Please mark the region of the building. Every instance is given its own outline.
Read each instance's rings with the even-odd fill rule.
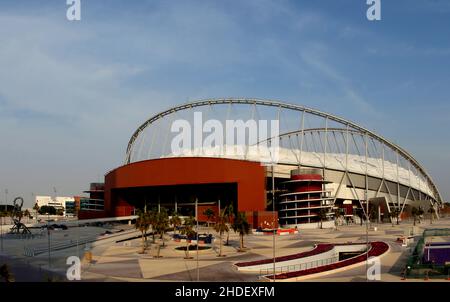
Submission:
[[[73,215],[75,207],[75,201],[74,197],[67,197],[59,196],[55,197],[49,196],[35,196],[35,204],[37,203],[39,207],[46,206],[50,206],[54,207],[57,211],[62,210],[64,214],[63,213],[64,216],[69,215]]]
[[[253,99],[211,99],[180,105],[157,114],[146,121],[135,131],[128,144],[124,164],[108,172],[105,176],[104,188],[87,190],[91,195],[88,204],[94,208],[85,207],[86,217],[99,217],[132,215],[136,208],[163,207],[183,215],[195,215],[202,221],[203,209],[212,208],[217,214],[218,206],[222,209],[231,204],[236,211],[244,212],[253,226],[270,228],[279,225],[284,227],[315,228],[321,223],[331,226],[337,213],[349,220],[357,220],[368,216],[372,219],[389,221],[391,212],[398,211],[402,218],[407,217],[413,207],[434,208],[438,211],[443,203],[437,187],[422,165],[415,160],[413,156],[396,144],[357,124],[331,114],[298,105],[276,101]],[[262,121],[277,121],[278,135],[258,136],[258,141],[250,143],[251,122],[240,123],[242,127],[233,129],[233,136],[249,139],[231,144],[227,141],[203,146],[212,132],[211,124],[224,126],[231,119],[238,121],[257,121],[260,126]],[[172,131],[175,120],[195,127],[188,134],[199,137],[203,145],[183,149],[181,153],[174,152],[174,144],[181,134]],[[269,163],[261,157],[260,150],[268,146],[276,151],[276,159]],[[202,133],[195,132],[199,117],[206,116],[210,119],[200,125]],[[241,153],[220,151],[240,148]],[[227,135],[221,127],[223,138]]]
[[[89,190],[84,191],[84,193],[89,193],[89,197],[83,197],[79,196],[76,200],[78,203],[78,218],[80,219],[103,218],[108,216],[104,210],[104,183],[91,183]],[[125,215],[115,215],[118,216],[127,216]]]

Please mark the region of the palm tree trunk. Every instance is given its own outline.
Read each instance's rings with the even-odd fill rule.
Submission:
[[[164,232],[162,232],[161,235],[162,242],[162,246],[165,246],[164,236]]]
[[[240,237],[241,237],[240,244],[240,249],[242,250],[244,247],[244,242],[243,238],[244,240],[244,236],[241,232]]]
[[[189,242],[187,238],[186,241],[187,245],[186,243],[186,249],[185,253],[186,255],[186,259],[189,259]]]
[[[142,233],[142,251],[144,254],[145,250],[145,245],[144,236],[144,232],[140,232]]]
[[[228,247],[229,243],[229,230],[227,233],[227,237],[226,244]]]
[[[220,243],[219,256],[222,256],[222,233],[220,233],[219,237]]]

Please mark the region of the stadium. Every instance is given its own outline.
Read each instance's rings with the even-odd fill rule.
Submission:
[[[412,207],[420,207],[425,211],[434,206],[437,216],[443,203],[437,187],[423,166],[408,152],[389,140],[355,123],[335,115],[298,105],[269,100],[234,98],[195,101],[174,107],[154,115],[137,128],[129,140],[123,165],[107,172],[104,184],[91,184],[90,197],[81,201],[80,219],[132,215],[135,209],[147,207],[168,209],[181,215],[195,215],[199,221],[205,221],[204,210],[210,207],[215,213],[231,204],[235,211],[244,212],[254,228],[313,228],[334,226],[336,219],[358,223],[365,217],[381,222],[394,220],[392,213],[400,220],[410,216]],[[224,125],[231,120],[245,122],[240,124],[248,127],[247,121],[278,121],[276,128],[272,123],[264,135],[260,135],[257,141],[250,139],[250,129],[234,129],[244,135],[245,139],[234,143],[217,140],[211,149],[189,145],[180,152],[174,152],[173,143],[179,134],[174,129],[173,124],[180,120],[195,127],[190,131],[195,132],[196,118],[199,114],[205,120]],[[276,160],[263,158],[258,150],[262,145],[277,152]],[[244,152],[222,152],[239,147]],[[200,126],[205,131],[205,124]]]

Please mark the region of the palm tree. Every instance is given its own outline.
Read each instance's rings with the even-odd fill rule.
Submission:
[[[210,208],[207,208],[203,213],[206,217],[207,215],[207,226],[209,230],[209,224],[211,220],[214,216],[215,215],[214,211]]]
[[[156,226],[157,222],[157,217],[158,213],[157,209],[153,209],[148,212],[148,217],[149,225],[151,226],[152,230],[152,243],[155,243]]]
[[[230,203],[224,210],[227,222],[230,224],[233,222],[234,218],[234,208],[232,204]],[[227,238],[226,243],[225,245],[229,246],[229,229],[227,232]]]
[[[176,233],[176,231],[177,227],[181,225],[182,222],[180,217],[175,213],[170,219],[170,224],[173,225],[174,229],[174,233]]]
[[[389,214],[389,217],[391,218],[392,228],[394,225],[394,218],[398,216],[397,215],[395,211],[396,210],[392,210]]]
[[[392,212],[394,213],[394,217],[396,218],[396,224],[399,225],[399,218],[401,211],[399,208],[395,208]]]
[[[187,238],[186,239],[185,259],[190,259],[189,254],[189,238],[194,236],[195,234],[196,236],[196,232],[194,231],[195,219],[193,216],[191,216],[184,220],[183,228],[179,231],[182,235],[186,235]]]
[[[324,208],[321,208],[318,213],[318,215],[317,215],[320,220],[320,229],[324,228],[323,227],[323,219],[324,221],[327,217],[327,215],[328,211]]]
[[[249,234],[251,230],[250,228],[250,224],[249,224],[245,215],[245,212],[238,212],[238,213],[232,225],[234,232],[239,233],[240,239],[240,251],[243,251],[244,247],[244,235],[245,235]]]
[[[142,237],[142,253],[144,253],[146,248],[146,242],[145,244],[146,238],[146,233],[150,226],[149,217],[149,213],[143,212],[139,210],[137,213],[138,214],[138,218],[136,219],[136,223],[135,227],[140,231],[141,231]]]
[[[219,253],[219,257],[223,256],[222,255],[222,236],[224,232],[229,232],[229,229],[227,223],[227,217],[225,213],[225,210],[223,210],[220,214],[214,227],[215,231],[219,233],[220,247]]]
[[[414,221],[413,223],[414,227],[416,225],[416,221],[419,211],[416,207],[413,207],[411,212],[413,216]]]
[[[337,208],[337,210],[336,208],[334,212],[335,216],[335,225],[337,231],[338,228],[338,220],[341,216],[341,213],[340,208]]]
[[[35,203],[34,207],[32,208],[35,210],[36,214],[36,221],[38,218],[39,207],[38,203]]]
[[[369,214],[369,222],[375,218],[377,218],[378,210],[377,212],[377,207],[372,206],[370,209]],[[378,222],[378,219],[377,220]]]
[[[433,222],[433,215],[435,214],[435,210],[433,206],[431,206],[428,210],[427,212],[430,213],[430,224],[434,223]]]
[[[422,216],[424,213],[424,211],[422,207],[420,206],[419,206],[417,214],[418,214],[418,219],[420,224],[421,222]]]
[[[165,232],[169,226],[169,220],[167,211],[165,208],[161,208],[159,213],[157,213],[156,218],[156,223],[155,228],[158,234],[159,232],[160,236],[160,239],[162,239],[163,246],[165,246],[164,237]]]

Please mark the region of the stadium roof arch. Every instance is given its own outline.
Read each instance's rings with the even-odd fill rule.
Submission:
[[[196,110],[206,111],[205,115],[223,119],[229,119],[234,106],[245,106],[250,110],[239,110],[232,118],[251,119],[258,115],[260,119],[264,116],[270,116],[281,121],[280,130],[281,160],[302,165],[341,170],[349,169],[355,172],[392,180],[415,188],[430,196],[435,201],[442,203],[442,199],[437,187],[425,169],[410,153],[391,141],[349,120],[322,111],[299,105],[279,101],[248,98],[219,98],[195,101],[176,106],[161,112],[151,117],[138,127],[129,140],[126,152],[125,164],[143,160],[168,157],[173,156],[166,148],[171,135],[170,126],[175,118],[187,118]],[[254,161],[259,161],[250,154],[244,159]],[[155,143],[160,141],[164,143]]]

